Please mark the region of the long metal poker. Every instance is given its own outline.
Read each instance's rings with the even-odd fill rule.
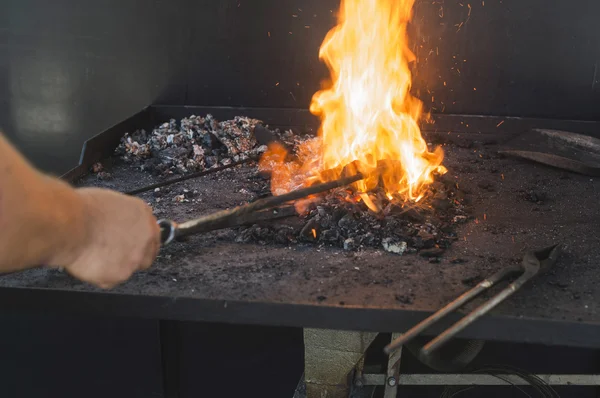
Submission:
[[[315,185],[287,193],[282,195],[265,198],[246,205],[236,207],[232,209],[220,211],[197,219],[178,224],[170,220],[159,220],[158,223],[161,229],[161,245],[166,245],[178,238],[194,234],[206,232],[219,229],[242,225],[248,222],[258,211],[274,207],[288,202],[333,189],[349,185],[366,177],[361,173],[348,177],[341,178],[333,181]]]

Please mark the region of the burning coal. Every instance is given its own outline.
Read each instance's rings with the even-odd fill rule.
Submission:
[[[322,122],[317,139],[307,141],[299,147],[295,159],[290,160],[287,152],[281,145],[272,145],[261,160],[260,168],[271,173],[271,190],[275,196],[313,183],[334,180],[346,175],[359,172],[371,176],[352,185],[357,197],[362,199],[372,210],[380,210],[367,193],[378,187],[383,188],[388,199],[417,202],[422,199],[435,173],[443,174],[447,171],[442,165],[443,153],[440,147],[430,152],[422,136],[418,123],[423,114],[421,101],[410,95],[411,77],[409,65],[415,58],[408,46],[406,27],[412,15],[413,0],[342,0],[337,26],[330,31],[321,46],[319,56],[328,66],[331,76],[328,87],[314,94],[310,109],[313,114],[320,116]]]

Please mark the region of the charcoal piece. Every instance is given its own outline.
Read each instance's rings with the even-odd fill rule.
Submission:
[[[328,216],[328,213],[324,206],[317,206],[316,208],[317,212],[320,217],[324,217]]]
[[[232,241],[236,239],[237,235],[235,231],[230,229],[228,229],[221,231],[217,232],[217,240],[226,241]]]
[[[432,257],[437,257],[442,256],[445,250],[441,248],[437,248],[433,247],[435,248],[424,249],[419,252],[420,256],[429,258]]]
[[[369,232],[362,236],[360,241],[361,243],[362,244],[366,246],[374,246],[376,242],[376,236],[371,232]]]
[[[349,238],[345,240],[344,241],[343,246],[344,250],[351,251],[356,250],[358,246],[357,246],[356,242],[353,238]]]
[[[342,218],[348,214],[347,210],[343,208],[336,208],[333,213],[333,221],[336,223],[338,223]]]
[[[238,243],[250,243],[253,239],[253,232],[251,228],[247,228],[247,229],[242,230],[234,240]]]
[[[300,238],[306,241],[310,241],[311,242],[317,240],[320,226],[316,219],[312,218],[305,224],[300,233]]]
[[[162,197],[163,195],[163,190],[162,192],[160,188],[155,188],[155,190],[153,192],[153,196],[156,198]]]
[[[323,302],[323,301],[327,300],[327,297],[323,295],[321,295],[317,297],[317,301],[319,302]]]
[[[454,258],[450,260],[450,263],[455,264],[460,264],[467,263],[468,261],[467,259],[459,258]]]
[[[355,230],[358,226],[357,220],[356,220],[352,214],[349,213],[344,216],[338,221],[338,226],[343,229],[348,230]]]
[[[389,237],[382,239],[382,245],[385,251],[396,254],[401,255],[406,251],[407,247],[407,243],[404,241],[400,241],[395,238]]]
[[[219,160],[218,156],[205,156],[204,160],[207,168],[210,168],[218,164]]]
[[[265,127],[258,123],[254,128],[253,133],[255,138],[259,144],[263,145],[267,145],[273,142],[277,141],[276,136],[274,132]]]
[[[200,138],[201,142],[203,146],[209,149],[212,149],[217,148],[221,146],[221,144],[217,138],[213,133],[209,132],[203,132],[203,133]]]
[[[423,229],[421,229],[417,234],[417,236],[421,238],[424,242],[432,241],[433,243],[434,237],[431,233],[430,233]]]
[[[296,232],[293,227],[287,226],[283,226],[279,228],[278,228],[274,235],[274,239],[277,243],[282,244],[286,244],[290,242],[294,241],[294,236]]]
[[[334,243],[339,241],[340,237],[339,231],[336,229],[329,229],[327,230],[323,230],[320,235],[320,240],[326,242],[330,243]]]
[[[332,217],[331,216],[327,214],[323,215],[323,216],[319,213],[315,218],[319,224],[322,228],[330,228],[334,226],[335,224]]]
[[[439,257],[430,257],[428,261],[429,263],[436,264],[441,263],[441,258]]]
[[[409,238],[410,246],[415,248],[418,249],[422,249],[424,248],[424,244],[422,238],[417,236],[415,237],[411,237]]]

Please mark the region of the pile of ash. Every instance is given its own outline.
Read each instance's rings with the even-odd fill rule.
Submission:
[[[210,115],[203,117],[193,115],[178,122],[174,119],[155,128],[149,133],[144,130],[138,130],[121,138],[121,142],[115,153],[126,162],[134,164],[143,170],[151,172],[156,175],[185,174],[200,171],[257,156],[266,150],[266,146],[259,145],[254,135],[254,129],[261,121],[245,117],[236,117],[232,120],[219,122]]]
[[[369,247],[382,248],[386,251],[400,255],[407,253],[418,253],[422,256],[431,258],[435,263],[456,238],[455,227],[467,220],[468,201],[451,178],[443,176],[431,184],[423,202],[418,204],[400,204],[391,202],[383,195],[379,195],[381,212],[376,213],[368,209],[364,202],[350,199],[352,194],[346,189],[338,189],[323,196],[310,205],[309,209],[302,217],[302,224],[255,225],[237,230],[236,241],[245,243],[254,242],[261,244],[276,243],[282,244],[305,243],[338,247],[350,251],[358,250]]]

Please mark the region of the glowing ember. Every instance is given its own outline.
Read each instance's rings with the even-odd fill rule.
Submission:
[[[312,113],[321,117],[322,123],[318,138],[302,144],[295,161],[288,161],[286,151],[280,146],[271,146],[261,161],[261,169],[271,171],[273,194],[278,195],[314,182],[334,180],[345,174],[360,172],[371,177],[353,184],[356,193],[374,212],[379,210],[367,193],[379,185],[383,187],[388,198],[419,201],[424,193],[424,187],[433,181],[433,172],[444,174],[447,170],[441,165],[443,153],[440,147],[430,153],[417,125],[422,114],[422,102],[410,95],[411,75],[408,64],[415,59],[407,44],[406,26],[411,17],[414,0],[342,0],[338,25],[329,32],[320,49],[320,58],[328,65],[331,75],[330,87],[315,93],[310,108]]]

